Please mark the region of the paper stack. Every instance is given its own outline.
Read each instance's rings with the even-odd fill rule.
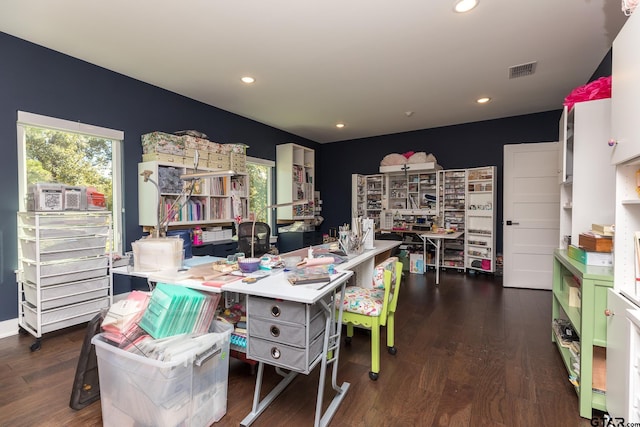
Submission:
[[[139,325],[144,330],[155,339],[188,333],[206,333],[213,320],[220,295],[200,292],[183,286],[158,283],[152,294],[151,299]]]

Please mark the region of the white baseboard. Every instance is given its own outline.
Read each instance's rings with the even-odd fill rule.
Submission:
[[[4,338],[18,334],[18,318],[13,318],[15,319],[11,319],[4,321],[0,322],[0,338]]]

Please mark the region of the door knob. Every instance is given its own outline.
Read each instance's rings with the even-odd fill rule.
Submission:
[[[612,311],[608,309],[605,309],[604,311],[604,315],[608,317],[613,316],[616,314]]]

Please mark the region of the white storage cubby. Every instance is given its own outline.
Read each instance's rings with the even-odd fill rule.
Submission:
[[[247,173],[239,173],[235,175],[210,177],[202,178],[194,182],[193,191],[186,190],[186,182],[180,179],[180,175],[193,173],[195,169],[184,166],[165,162],[152,161],[138,163],[138,190],[139,226],[155,227],[160,220],[160,225],[173,226],[224,223],[232,222],[236,216],[248,218],[248,205],[249,181]],[[144,176],[139,174],[145,171],[151,171],[150,180],[145,183]],[[218,169],[199,168],[198,172],[214,172]],[[157,183],[157,188],[151,180]]]
[[[315,218],[313,209],[315,177],[315,154],[313,149],[291,143],[276,145],[276,168],[277,204],[296,204],[277,208],[277,220],[302,220]]]
[[[65,212],[18,212],[18,246],[19,252],[18,291],[19,324],[21,329],[35,336],[37,341],[31,346],[32,351],[39,349],[42,334],[91,320],[99,311],[109,307],[112,302],[111,250],[112,246],[111,213],[106,211],[69,211]]]
[[[381,166],[380,170],[386,178],[386,183],[382,205],[383,209],[395,215],[416,215],[430,218],[438,214],[437,195],[438,170],[442,168],[434,162],[422,163],[393,166]]]
[[[495,235],[496,225],[495,211],[496,207],[496,195],[495,191],[496,179],[496,166],[467,169],[467,201],[465,241],[465,248],[466,268],[479,271],[494,272],[495,268],[496,239]]]

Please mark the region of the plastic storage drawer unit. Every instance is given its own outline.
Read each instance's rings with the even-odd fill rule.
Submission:
[[[220,420],[226,412],[231,326],[216,321],[215,328],[219,337],[207,356],[201,358],[193,353],[169,362],[159,361],[128,352],[112,345],[100,334],[93,337],[92,342],[96,348],[101,396],[103,425],[116,427],[131,425],[162,427],[177,426],[205,427]]]

